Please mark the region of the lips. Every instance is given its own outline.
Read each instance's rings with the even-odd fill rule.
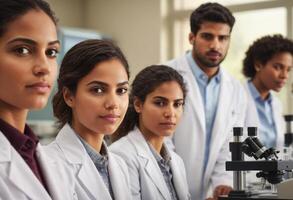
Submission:
[[[207,56],[212,59],[215,60],[220,58],[221,57],[221,53],[220,53],[216,51],[209,51],[208,53],[207,51]]]
[[[277,84],[279,87],[283,87],[286,83],[287,82],[277,82]]]
[[[162,126],[169,128],[174,128],[172,127],[176,126],[176,123],[170,122],[161,122],[163,123],[159,123],[161,127]]]
[[[34,91],[38,93],[44,94],[50,92],[51,88],[50,84],[49,84],[45,82],[36,82],[38,83],[34,83],[26,86],[26,88],[27,88]]]
[[[99,117],[110,123],[114,123],[121,117],[119,115],[110,114],[106,115],[103,115]]]

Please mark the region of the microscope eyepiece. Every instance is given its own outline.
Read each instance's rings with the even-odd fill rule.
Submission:
[[[233,127],[233,135],[236,136],[243,136],[243,128],[241,127]]]
[[[254,137],[252,136],[257,136],[257,127],[249,127],[247,128],[248,136]]]

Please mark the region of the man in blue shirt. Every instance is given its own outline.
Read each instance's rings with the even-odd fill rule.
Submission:
[[[229,147],[228,143],[232,137],[232,128],[236,126],[243,126],[246,103],[246,98],[244,90],[239,82],[230,76],[220,65],[227,53],[230,41],[230,36],[235,20],[232,14],[228,9],[217,3],[206,3],[194,10],[190,18],[190,25],[191,31],[189,35],[189,40],[193,49],[181,57],[173,60],[167,64],[179,71],[185,79],[188,90],[183,117],[172,139],[175,146],[175,150],[183,159],[185,163],[190,192],[193,199],[216,199],[219,195],[228,194],[232,188],[232,177],[231,173],[225,171],[225,162],[230,159]],[[213,193],[208,193],[210,189]]]

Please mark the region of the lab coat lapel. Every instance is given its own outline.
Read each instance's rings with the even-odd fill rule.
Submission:
[[[85,190],[90,192],[88,193],[95,199],[104,199],[102,200],[112,199],[105,185],[94,164],[91,160],[83,146],[78,137],[68,124],[62,128],[57,136],[56,140],[64,154],[68,162],[72,164],[74,168],[78,169],[77,176],[77,180],[80,184]]]
[[[173,181],[174,187],[176,191],[179,200],[180,199],[186,199],[186,194],[188,194],[188,187],[186,183],[182,181],[185,181],[183,176],[182,175],[181,170],[186,170],[184,169],[180,169],[179,165],[175,161],[173,157],[170,162],[171,169],[173,177]]]
[[[283,120],[282,116],[279,116],[279,112],[281,109],[279,104],[278,106],[278,103],[275,97],[272,94],[272,103],[273,121],[275,122],[276,132],[276,147],[279,151],[280,150],[279,148],[283,147],[284,143],[284,135],[283,135],[285,131],[284,128],[284,118]]]
[[[96,199],[110,200],[112,199],[102,179],[97,170],[92,162],[87,162],[83,164],[82,164],[77,176],[77,180],[79,181],[81,186],[85,188],[85,191],[89,191],[90,194]],[[97,173],[92,173],[95,172]]]
[[[109,153],[109,164],[108,168],[109,170],[110,180],[111,184],[115,199],[127,199],[127,196],[124,195],[128,194],[127,191],[128,189],[126,188],[128,183],[124,181],[125,179],[121,177],[123,177],[125,176],[120,169],[118,164]],[[123,187],[124,186],[126,187]]]
[[[158,165],[157,162],[152,154],[146,141],[140,132],[138,128],[136,128],[133,132],[129,133],[130,139],[136,141],[132,143],[136,146],[136,148],[139,156],[144,160],[145,160],[145,167],[146,173],[150,178],[156,186],[161,193],[165,200],[170,199],[171,199],[171,197],[168,189],[165,182],[164,178]]]
[[[41,183],[33,173],[18,153],[11,147],[10,153],[11,159],[7,164],[9,165],[8,173],[8,177],[11,182],[20,190],[24,192],[29,198],[36,200],[42,199],[43,200],[50,200],[51,198]]]
[[[205,117],[204,106],[200,92],[198,84],[192,72],[188,63],[187,58],[186,56],[183,56],[180,60],[181,71],[179,70],[185,79],[187,86],[188,93],[187,100],[191,102],[192,107],[196,114],[196,116],[199,122],[201,131],[198,132],[198,134],[203,133],[205,133],[206,129],[205,128]]]
[[[39,164],[41,168],[50,194],[53,200],[62,200],[63,198],[61,195],[60,191],[67,188],[62,185],[59,184],[63,181],[59,179],[58,175],[59,170],[58,169],[57,162],[49,159],[44,152],[42,146],[39,144],[38,143],[37,150],[37,156]]]
[[[220,84],[219,99],[215,118],[212,131],[211,139],[209,160],[215,160],[217,159],[213,156],[218,156],[211,153],[212,152],[219,152],[219,148],[221,147],[223,142],[226,140],[228,135],[230,134],[232,139],[232,133],[227,133],[232,130],[227,129],[227,124],[230,123],[231,114],[232,116],[236,114],[234,110],[230,108],[232,107],[231,103],[232,99],[231,100],[231,95],[226,95],[232,92],[231,85],[232,85],[229,80],[229,77],[226,76],[225,73],[222,73],[222,79]],[[208,162],[208,166],[207,167],[206,173],[210,173],[211,168],[209,164],[214,162]],[[229,108],[228,110],[226,109]]]

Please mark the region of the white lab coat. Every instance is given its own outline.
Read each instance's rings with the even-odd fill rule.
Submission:
[[[281,151],[282,149],[280,148],[284,147],[284,139],[285,127],[285,123],[284,119],[282,115],[282,106],[280,101],[273,95],[272,96],[272,103],[273,119],[275,123],[277,135],[276,148]],[[245,88],[248,95],[248,105],[246,113],[245,126],[247,127],[251,126],[255,127],[259,127],[260,123],[256,106],[255,102],[248,87],[248,82],[245,83]]]
[[[162,174],[159,166],[148,145],[146,141],[141,133],[137,127],[133,131],[129,132],[126,136],[115,142],[109,147],[110,151],[122,157],[126,162],[129,168],[131,189],[133,199],[138,200],[171,200],[171,196],[166,183]],[[175,152],[169,151],[167,145],[166,147],[171,157],[170,165],[172,170],[174,187],[176,191],[177,195],[180,200],[185,200],[190,199],[190,195],[188,189],[185,170],[184,165],[182,160]]]
[[[112,200],[111,196],[103,180],[80,140],[71,127],[67,123],[60,131],[57,136],[55,140],[44,149],[49,152],[57,158],[63,160],[64,168],[74,177],[75,181],[72,182],[70,187],[74,187],[78,199],[85,200]],[[131,199],[129,184],[129,179],[128,170],[126,165],[124,161],[119,157],[109,152],[108,156],[109,162],[108,168],[109,172],[111,186],[114,194],[115,200],[127,200]]]
[[[225,171],[225,162],[232,159],[229,150],[229,141],[231,141],[233,136],[232,131],[232,127],[243,127],[244,123],[245,112],[247,104],[247,97],[242,85],[222,69],[221,70],[222,75],[221,79],[218,104],[212,132],[210,150],[210,154],[205,173],[203,172],[206,138],[206,127],[204,106],[198,84],[187,61],[186,55],[166,63],[181,73],[186,83],[188,91],[183,115],[181,120],[172,139],[176,151],[182,158],[186,167],[187,178],[192,199],[200,200],[202,195],[203,197],[210,196],[215,187],[219,185],[228,185],[232,186],[232,172]],[[203,173],[204,177],[202,182]]]
[[[42,146],[38,143],[36,150],[37,158],[46,182],[50,195],[48,193],[41,183],[23,159],[6,138],[0,130],[0,199],[7,200],[52,200],[71,200],[72,198],[70,189],[66,187],[66,182],[60,178],[65,171],[60,170],[57,162],[50,159],[45,153]]]

